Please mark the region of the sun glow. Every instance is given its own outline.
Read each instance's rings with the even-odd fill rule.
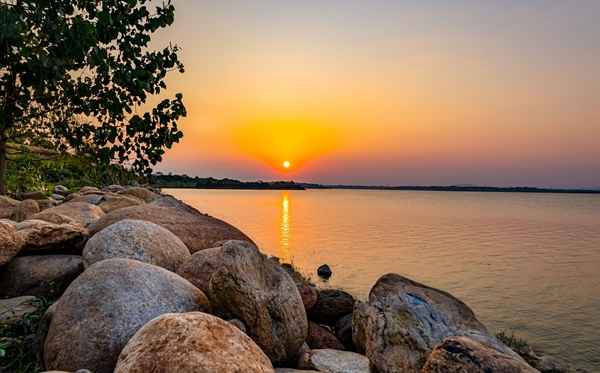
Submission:
[[[284,163],[283,161],[283,165],[285,168],[289,168],[290,167],[290,163],[289,161],[285,161]]]

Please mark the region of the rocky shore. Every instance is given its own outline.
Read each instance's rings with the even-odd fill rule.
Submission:
[[[262,253],[247,235],[229,224],[204,214],[176,199],[145,188],[113,185],[105,188],[84,187],[75,194],[60,186],[54,187],[52,199],[41,193],[22,194],[18,200],[0,195],[0,322],[18,325],[35,308],[33,302],[39,297],[59,299],[44,314],[32,337],[34,353],[40,356],[47,371],[107,373],[112,372],[347,372],[391,373],[396,372],[568,372],[529,351],[518,354],[503,344],[479,322],[466,304],[446,292],[423,285],[396,274],[386,274],[376,281],[367,300],[358,300],[343,290],[319,290]],[[522,356],[539,369],[532,368]]]

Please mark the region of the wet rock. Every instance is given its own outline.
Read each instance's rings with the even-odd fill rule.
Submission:
[[[108,259],[96,263],[88,268],[70,285],[61,298],[55,311],[44,346],[44,358],[46,369],[73,371],[84,368],[89,369],[96,373],[108,373],[114,370],[120,352],[135,332],[152,319],[166,313],[191,312],[195,311],[210,312],[211,308],[206,296],[189,282],[173,273],[162,268],[130,259]]]
[[[126,195],[132,196],[137,198],[146,202],[151,202],[162,198],[162,196],[149,190],[145,188],[139,187],[133,187],[129,188],[126,188],[116,192],[117,194]]]
[[[132,206],[116,210],[102,217],[93,223],[89,228],[90,234],[93,235],[108,226],[118,221],[126,219],[144,220],[152,222],[166,228],[182,240],[192,254],[198,251],[203,250],[211,246],[213,242],[223,239],[238,239],[252,242],[248,237],[236,228],[227,223],[215,218],[198,213],[192,213],[187,210],[179,208],[168,208],[146,204],[147,205]]]
[[[33,255],[31,256],[17,256],[7,265],[0,272],[0,296],[5,297],[15,297],[21,295],[27,295],[39,297],[44,297],[48,299],[60,297],[69,285],[77,276],[83,272],[83,265],[81,256],[69,255]]]
[[[26,199],[21,202],[17,207],[13,216],[12,219],[17,222],[21,222],[26,220],[32,216],[40,212],[39,206],[34,200],[30,199]]]
[[[300,359],[298,364],[298,368],[303,369],[312,369],[320,372],[339,373],[365,373],[370,372],[369,367],[369,360],[364,356],[353,352],[325,349],[320,350],[312,350],[304,354]]]
[[[268,358],[250,338],[230,324],[214,316],[198,312],[178,314],[165,314],[154,319],[145,325],[132,337],[123,350],[116,366],[115,373],[144,373],[152,371],[170,373],[223,372],[256,372],[273,373],[274,370]]]
[[[322,277],[327,278],[331,277],[332,273],[332,272],[330,268],[327,264],[323,264],[325,265],[321,265],[317,270],[317,274]]]
[[[348,351],[355,351],[352,336],[353,318],[353,314],[350,314],[343,317],[338,320],[335,326],[335,335],[336,337]]]
[[[20,202],[11,198],[4,196],[0,195],[0,218],[7,219],[11,217],[13,215],[17,208],[20,203]]]
[[[510,356],[503,354],[496,350],[483,345],[466,337],[451,337],[444,340],[436,346],[427,361],[421,373],[486,373],[490,372],[499,373],[532,373],[539,372],[523,361]]]
[[[15,225],[24,242],[22,249],[22,253],[52,253],[56,254],[63,253],[81,253],[81,244],[87,240],[88,234],[87,230],[77,222],[71,221],[58,224],[41,220],[34,219],[30,219]],[[57,215],[52,214],[52,216],[40,216],[48,218],[55,218]],[[39,216],[44,213],[34,215]]]
[[[340,318],[353,312],[354,300],[351,294],[341,290],[331,289],[327,289],[323,290],[319,290],[317,296],[317,301],[313,307],[308,312],[308,319],[318,324],[334,325]]]
[[[2,267],[10,262],[19,252],[22,248],[24,244],[24,240],[13,225],[5,222],[0,222],[0,267]]]
[[[420,372],[435,346],[449,336],[466,336],[486,346],[497,350],[518,360],[522,360],[519,356],[496,339],[477,319],[469,307],[461,301],[447,293],[415,282],[396,274],[388,274],[381,277],[371,290],[368,305],[356,307],[354,312],[360,312],[360,315],[355,315],[355,325],[365,323],[357,328],[364,333],[365,349],[366,355],[371,362],[373,370],[383,373],[388,372]]]
[[[265,353],[274,364],[279,364],[291,358],[302,345],[307,335],[307,322],[302,300],[295,284],[287,272],[277,264],[272,262],[253,245],[243,241],[230,241],[221,248],[218,260],[219,264],[213,273],[210,285],[210,297],[215,314],[225,319],[238,318],[246,325],[247,333]]]
[[[312,322],[308,322],[308,334],[306,340],[307,345],[312,349],[326,349],[345,350],[344,346],[340,343],[332,333],[326,330],[320,326]]]
[[[94,221],[105,215],[104,211],[99,207],[88,203],[80,202],[69,202],[58,206],[47,209],[40,213],[32,216],[31,219],[45,220],[44,216],[48,214],[57,213],[70,217],[80,223],[83,227],[87,228]]]
[[[203,250],[195,253],[179,266],[176,273],[189,281],[210,297],[209,286],[214,271],[218,264],[219,253],[222,247],[216,247]]]
[[[85,268],[101,260],[116,258],[128,258],[155,265],[173,272],[191,256],[187,248],[179,238],[165,228],[148,221],[125,219],[109,226],[96,234],[87,241],[82,254]]]
[[[126,207],[140,205],[144,204],[146,203],[136,197],[127,195],[122,195],[114,193],[108,193],[101,197],[101,198],[97,205],[106,213],[109,213],[115,210]]]
[[[66,197],[69,193],[69,189],[64,186],[60,185],[55,185],[52,190],[52,194],[55,194],[60,195]]]
[[[317,291],[314,286],[303,283],[296,282],[296,285],[301,296],[304,307],[306,311],[310,310],[313,307],[317,300]]]

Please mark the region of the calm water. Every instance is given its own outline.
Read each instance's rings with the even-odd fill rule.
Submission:
[[[372,286],[381,275],[392,272],[449,292],[466,302],[490,331],[513,329],[539,351],[573,367],[600,373],[600,195],[387,191],[323,190],[295,191],[194,190],[170,189],[163,191],[181,199],[203,212],[231,223],[250,236],[264,253],[277,256],[294,265],[317,281],[316,268],[327,262],[334,274],[327,283],[320,282],[320,286],[342,288],[357,296],[366,296]]]

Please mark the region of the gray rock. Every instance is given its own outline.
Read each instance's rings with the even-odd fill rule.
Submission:
[[[26,220],[32,216],[40,212],[40,208],[38,204],[34,200],[30,199],[23,200],[18,206],[16,210],[12,219],[17,222],[21,222]]]
[[[1,267],[9,263],[19,252],[22,248],[24,244],[24,240],[13,225],[5,222],[0,222],[0,267]]]
[[[302,300],[295,284],[287,272],[278,265],[268,260],[266,256],[260,253],[257,247],[244,241],[230,241],[221,248],[218,260],[219,264],[213,273],[210,285],[210,298],[216,315],[225,319],[238,318],[244,323],[248,334],[266,354],[275,365],[290,359],[302,345],[307,335],[307,322]]]
[[[123,349],[114,372],[121,373],[171,372],[176,373],[216,372],[254,372],[275,373],[272,365],[268,358],[250,338],[232,325],[214,316],[198,312],[179,314],[166,314],[153,319],[141,328],[131,339]]]
[[[317,296],[317,300],[313,307],[308,312],[308,319],[318,324],[334,325],[340,318],[353,312],[354,300],[353,296],[345,291],[334,289],[327,289],[323,290],[319,290]]]
[[[308,332],[306,340],[307,345],[312,349],[326,349],[345,350],[344,346],[337,339],[331,332],[316,324],[312,322],[308,322]]]
[[[192,254],[196,252],[210,247],[214,242],[224,239],[238,239],[252,242],[248,237],[236,228],[225,222],[197,212],[189,212],[194,210],[190,209],[174,208],[169,208],[145,204],[147,205],[132,206],[116,210],[102,217],[93,223],[89,228],[90,234],[93,235],[108,226],[118,221],[126,219],[144,220],[152,222],[166,228],[182,240]]]
[[[66,200],[66,197],[58,194],[53,194],[51,197],[51,199],[56,201],[61,202]]]
[[[52,190],[52,194],[55,194],[60,195],[66,197],[69,193],[69,189],[64,186],[60,185],[55,185]]]
[[[67,195],[66,201],[69,203],[73,203],[82,202],[94,205],[98,205],[102,200],[103,195],[101,194],[93,194],[81,195],[77,193],[75,193],[68,196]]]
[[[15,225],[24,242],[21,252],[34,253],[51,253],[55,254],[64,253],[73,253],[77,254],[81,253],[82,244],[87,240],[88,236],[87,230],[77,222],[70,220],[57,224],[52,222],[34,219],[30,219]],[[53,214],[41,215],[41,214],[34,215],[44,218],[53,219],[60,214]]]
[[[186,205],[182,201],[178,200],[172,196],[168,195],[148,203],[150,204],[162,207],[185,207]]]
[[[19,297],[4,299],[0,299],[0,323],[13,324],[19,324],[24,315],[34,313],[37,311],[36,302],[36,298],[32,296],[21,296]]]
[[[222,247],[217,247],[199,251],[195,253],[183,263],[179,267],[176,273],[189,281],[210,297],[209,286],[214,271],[217,267],[218,263],[219,253]]]
[[[102,192],[109,193],[115,193],[121,190],[125,189],[126,188],[122,186],[117,184],[113,184],[105,187],[101,189]]]
[[[91,194],[97,194],[101,195],[105,193],[101,191],[97,188],[92,186],[84,186],[77,192],[82,195]]]
[[[122,195],[114,193],[108,193],[101,197],[101,198],[97,205],[106,213],[109,213],[115,210],[126,207],[140,205],[145,204],[145,202],[136,197],[128,195]]]
[[[129,258],[161,267],[173,272],[191,256],[185,244],[171,232],[164,228],[149,221],[125,219],[107,227],[89,239],[84,247],[82,255],[85,268],[101,260],[116,258]]]
[[[133,196],[142,200],[146,202],[151,202],[162,198],[162,196],[158,194],[152,192],[145,188],[139,187],[132,187],[130,188],[126,188],[121,190],[117,192],[117,194]]]
[[[337,373],[369,373],[369,360],[364,356],[353,352],[325,349],[320,350],[312,350],[302,355],[298,364],[298,368],[303,369],[312,369],[320,372]]]
[[[540,373],[536,370],[523,361],[507,355],[503,354],[496,350],[483,345],[466,337],[451,337],[444,340],[436,346],[427,361],[421,373],[486,373],[490,372],[499,373]]]
[[[519,356],[496,339],[477,319],[469,307],[461,301],[447,293],[415,282],[396,274],[388,274],[381,277],[371,290],[368,305],[357,306],[354,311],[362,313],[354,317],[355,325],[362,323],[357,329],[364,333],[365,352],[372,365],[372,369],[378,372],[420,372],[435,346],[449,336],[465,336],[521,361]],[[360,343],[356,344],[358,337],[355,342],[358,351]]]
[[[45,199],[39,199],[35,200],[39,207],[40,211],[42,211],[58,206],[60,202],[52,199],[47,198]]]
[[[45,220],[44,216],[49,214],[56,213],[67,216],[79,222],[82,226],[87,228],[94,221],[105,215],[104,211],[97,206],[82,202],[69,202],[55,207],[49,208],[38,214],[32,216],[31,219]]]
[[[50,299],[60,297],[73,280],[83,272],[83,265],[81,256],[69,255],[34,255],[30,256],[18,256],[14,259],[0,271],[0,296],[5,297],[15,297],[21,295],[28,295]]]
[[[44,346],[44,358],[46,369],[73,371],[84,368],[89,369],[96,373],[113,372],[120,353],[127,342],[144,324],[156,317],[166,313],[191,312],[196,311],[211,312],[211,307],[206,296],[189,282],[173,273],[162,268],[130,259],[108,259],[96,263],[88,268],[70,285],[61,298],[56,309]]]

